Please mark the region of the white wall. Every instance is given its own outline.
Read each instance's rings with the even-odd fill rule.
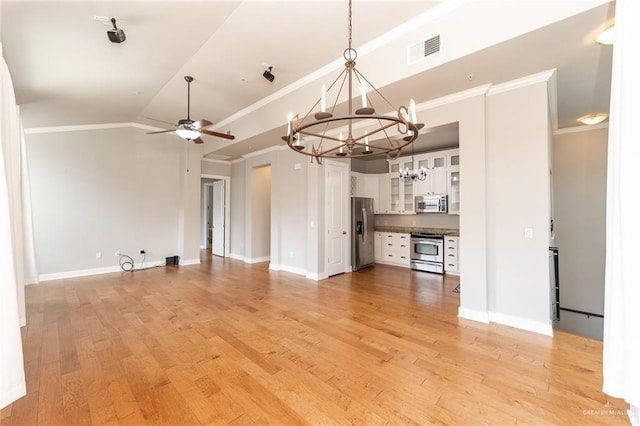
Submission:
[[[550,217],[550,176],[549,151],[550,147],[547,80],[540,82],[506,90],[496,88],[491,90],[487,99],[487,155],[486,159],[488,192],[488,255],[489,313],[500,322],[551,334],[549,267],[548,253]],[[533,233],[532,239],[525,238],[525,228],[530,228]]]
[[[245,161],[236,161],[231,164],[230,201],[230,224],[228,224],[230,231],[230,245],[229,254],[231,258],[245,259],[245,219],[246,205],[245,201],[246,189],[246,166]]]
[[[143,130],[131,128],[110,129],[37,134],[28,134],[26,138],[27,152],[29,158],[38,271],[45,279],[91,272],[103,272],[118,265],[114,252],[118,251],[129,254],[137,261],[141,260],[139,249],[147,250],[147,262],[163,261],[166,256],[183,255],[178,249],[186,243],[179,234],[189,235],[190,230],[181,229],[180,217],[192,217],[192,210],[199,214],[199,152],[190,152],[190,176],[196,177],[195,190],[185,198],[183,193],[190,179],[182,176],[186,174],[185,145],[174,137],[166,135],[147,136]],[[198,258],[199,238],[199,216],[195,217],[194,249],[190,248],[186,258]],[[181,209],[183,199],[193,203],[194,209]],[[102,259],[95,258],[97,251],[102,253]]]
[[[589,130],[583,126],[580,131],[555,135],[553,145],[553,174],[555,243],[559,250],[560,306],[602,314],[604,307],[606,194],[608,129],[604,128]],[[603,319],[562,311],[561,320],[556,326],[560,329],[602,340],[603,330]]]
[[[251,242],[251,260],[261,259],[265,260],[270,258],[271,248],[271,187],[272,183],[271,172],[272,170],[270,165],[255,167],[251,169],[251,185],[249,189],[251,196],[251,232],[250,236]]]
[[[201,158],[201,172],[204,174],[220,176],[231,176],[231,169],[232,167],[231,162],[205,158]]]

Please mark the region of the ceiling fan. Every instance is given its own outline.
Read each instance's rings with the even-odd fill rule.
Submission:
[[[204,143],[200,136],[203,134],[209,135],[231,140],[235,139],[234,135],[207,130],[205,128],[213,124],[213,123],[205,119],[194,121],[190,119],[190,84],[194,79],[190,76],[185,76],[184,78],[188,85],[187,96],[187,118],[179,120],[177,124],[167,122],[147,117],[152,120],[168,124],[174,125],[176,129],[172,129],[150,132],[146,134],[154,134],[174,132],[180,137],[198,144]]]

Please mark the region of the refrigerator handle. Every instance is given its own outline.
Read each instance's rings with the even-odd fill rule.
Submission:
[[[364,243],[366,243],[367,237],[367,225],[368,227],[367,220],[367,211],[365,207],[362,208],[363,222],[363,227],[364,229],[362,234],[363,242]]]

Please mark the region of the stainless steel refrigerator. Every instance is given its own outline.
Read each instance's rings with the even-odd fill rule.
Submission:
[[[373,265],[374,261],[374,217],[373,198],[351,197],[352,242],[352,269],[355,271],[364,267]]]

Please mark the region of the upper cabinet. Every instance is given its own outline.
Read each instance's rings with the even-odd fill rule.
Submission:
[[[399,214],[411,214],[415,213],[414,203],[415,199],[414,182],[402,182],[399,177],[399,171],[402,169],[413,169],[413,163],[410,157],[405,159],[405,157],[389,161],[390,193],[390,213]]]
[[[448,165],[447,169],[448,183],[447,182],[448,187],[447,192],[449,196],[449,214],[460,214],[460,177],[459,164],[460,160],[459,155],[459,149],[451,150],[448,156]]]
[[[423,168],[427,171],[427,175],[426,179],[422,181],[418,180],[415,184],[415,195],[438,194],[447,194],[447,166],[448,162],[447,151],[439,151],[439,152],[420,154],[415,156],[416,165],[418,169]]]

